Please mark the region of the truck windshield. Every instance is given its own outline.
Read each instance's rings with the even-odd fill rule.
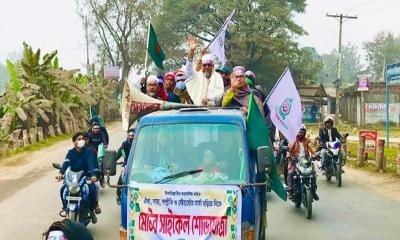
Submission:
[[[170,124],[146,126],[142,128],[137,136],[136,143],[132,153],[132,167],[130,173],[130,182],[143,183],[161,183],[166,182],[174,184],[239,184],[244,183],[246,177],[247,159],[244,142],[244,135],[242,129],[239,125],[227,124]]]

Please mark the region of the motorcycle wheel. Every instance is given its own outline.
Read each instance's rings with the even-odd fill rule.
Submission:
[[[326,179],[329,183],[331,181],[331,177],[333,176],[326,174],[325,177],[326,175]]]
[[[341,187],[342,183],[342,168],[340,164],[337,164],[336,179],[338,188],[339,187]]]
[[[300,197],[295,196],[296,200],[295,198],[295,206],[296,208],[300,208],[302,203],[301,201],[302,200],[298,198]]]
[[[312,216],[312,200],[313,200],[312,196],[311,191],[310,189],[306,189],[305,197],[306,197],[305,201],[306,205],[305,203],[306,207],[305,205],[306,211],[306,215],[307,219],[310,219]]]

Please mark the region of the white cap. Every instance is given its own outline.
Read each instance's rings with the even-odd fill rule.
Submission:
[[[202,64],[214,64],[214,59],[213,55],[209,54],[205,54],[202,58]]]
[[[146,84],[158,84],[159,80],[157,77],[158,76],[152,75],[150,75],[147,79]]]
[[[332,121],[333,124],[334,120],[333,117],[329,116],[326,116],[324,120],[324,124],[325,123],[329,121]]]

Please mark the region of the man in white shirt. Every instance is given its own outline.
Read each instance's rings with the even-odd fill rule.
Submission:
[[[187,61],[185,68],[186,73],[188,78],[185,82],[187,90],[189,94],[195,105],[210,106],[215,106],[217,102],[220,102],[224,93],[224,87],[223,80],[219,73],[214,70],[214,57],[210,54],[206,54],[201,58],[202,63],[202,67],[200,71],[196,72],[193,68],[193,57],[197,46],[197,42],[193,36],[189,36],[188,40],[189,48],[190,48]]]

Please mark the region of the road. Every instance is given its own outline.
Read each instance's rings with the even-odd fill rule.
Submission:
[[[396,240],[400,239],[399,221],[400,211],[400,200],[386,197],[361,184],[356,180],[363,177],[353,177],[353,170],[348,169],[344,177],[344,185],[339,190],[334,183],[327,183],[319,175],[318,192],[321,200],[313,204],[313,217],[310,221],[305,218],[304,209],[296,209],[291,202],[284,202],[278,199],[274,194],[270,195],[269,202],[267,240],[283,239],[287,240],[294,239],[298,240],[307,239],[364,239],[379,239]],[[57,172],[50,167],[52,161],[61,163],[68,148],[72,146],[70,140],[56,144],[44,151],[19,157],[18,161],[26,163],[21,166],[0,166],[0,240],[19,239],[40,239],[41,235],[53,221],[61,219],[58,215],[60,208],[60,202],[58,193],[60,185],[54,179]],[[119,217],[119,209],[115,202],[115,190],[107,188],[102,191],[101,202],[102,212],[98,217],[98,224],[88,226],[96,240],[103,240],[118,239]],[[110,148],[114,149],[118,147],[125,135],[118,126],[112,126],[110,130],[111,141]]]

